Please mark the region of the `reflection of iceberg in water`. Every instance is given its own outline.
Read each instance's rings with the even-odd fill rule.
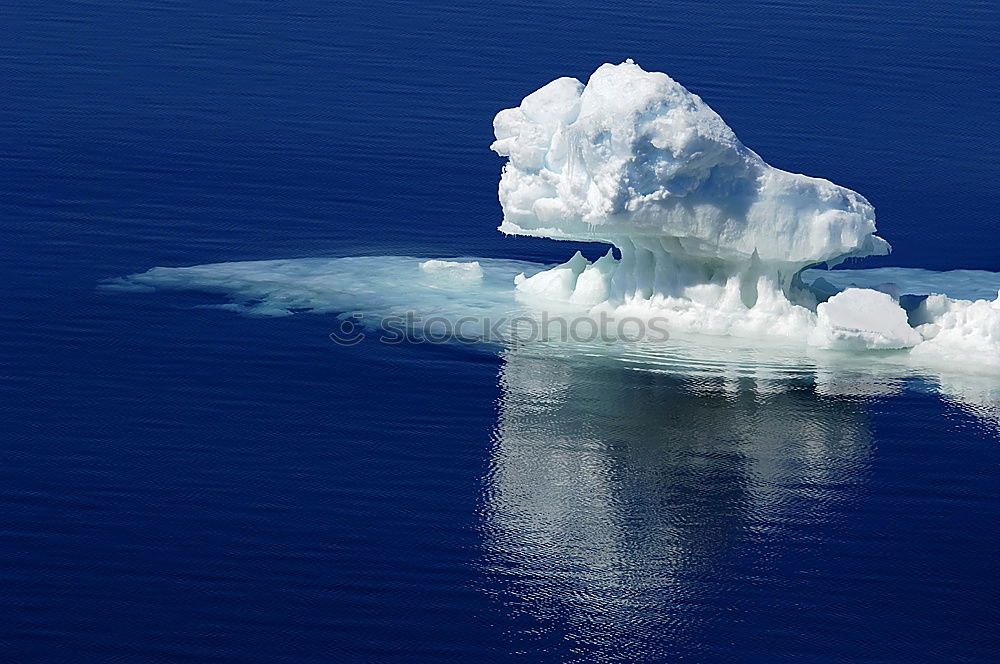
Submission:
[[[695,378],[630,370],[604,361],[552,360],[524,351],[507,351],[499,382],[503,391],[491,465],[485,488],[484,529],[488,571],[500,579],[510,609],[566,634],[562,636],[588,653],[582,660],[629,660],[628,647],[640,648],[645,658],[671,640],[669,634],[699,629],[714,620],[704,609],[706,596],[726,591],[723,562],[741,540],[772,537],[779,530],[785,540],[807,536],[817,523],[830,519],[829,503],[849,499],[866,477],[871,449],[865,398],[894,391],[893,382],[831,374],[819,379],[802,376],[779,380],[733,377]],[[643,642],[656,634],[656,644]]]
[[[1000,431],[1000,384],[995,378],[984,376],[963,376],[941,375],[936,377],[935,390],[946,403],[952,404],[973,416],[978,420],[988,424]]]

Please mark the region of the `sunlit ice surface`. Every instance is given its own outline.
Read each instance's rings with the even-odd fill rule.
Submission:
[[[968,373],[1000,371],[1000,292],[995,275],[966,271],[941,277],[923,271],[883,270],[829,279],[810,268],[890,253],[890,244],[876,234],[874,207],[859,193],[826,180],[777,169],[742,143],[724,120],[701,99],[664,73],[647,72],[630,60],[600,66],[585,84],[575,78],[559,77],[495,116],[493,150],[505,159],[498,192],[503,218],[498,230],[511,234],[603,243],[614,247],[593,263],[578,252],[562,265],[545,266],[510,260],[371,257],[230,263],[182,268],[158,268],[109,283],[108,287],[203,290],[228,294],[227,308],[257,316],[316,311],[350,316],[336,341],[350,341],[355,326],[388,333],[419,330],[424,336],[506,343],[518,325],[542,318],[540,341],[549,341],[545,316],[565,317],[568,341],[590,343],[574,331],[587,320],[600,319],[602,341],[628,342],[623,321],[640,328],[638,351],[627,344],[610,352],[638,355],[650,366],[668,366],[681,347],[692,366],[714,361],[767,373],[775,367],[810,367],[854,361],[852,353],[864,352],[866,364],[890,371],[936,367]],[[707,339],[684,345],[681,338],[690,333]],[[618,321],[613,335],[603,333],[608,320]],[[718,336],[741,340],[716,344]]]

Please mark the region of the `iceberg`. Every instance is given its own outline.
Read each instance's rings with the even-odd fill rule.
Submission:
[[[728,125],[700,98],[663,73],[647,72],[630,60],[618,65],[604,64],[584,84],[573,78],[559,78],[525,97],[519,106],[500,111],[495,117],[493,150],[508,159],[502,171],[498,193],[504,217],[498,229],[503,233],[611,244],[620,252],[620,260],[610,254],[591,264],[578,254],[565,264],[515,282],[521,296],[540,303],[561,301],[611,310],[627,315],[666,317],[675,329],[731,336],[782,336],[804,339],[816,347],[849,349],[902,349],[915,347],[940,329],[945,336],[931,347],[950,345],[953,338],[974,351],[1000,356],[997,307],[987,302],[923,306],[924,337],[914,329],[899,302],[900,288],[890,283],[846,289],[818,276],[807,286],[801,274],[818,265],[833,267],[847,259],[888,254],[891,246],[876,234],[874,207],[859,193],[825,180],[776,169],[739,141]]]
[[[499,228],[503,233],[612,244],[620,252],[621,260],[603,259],[603,264],[568,266],[579,275],[579,281],[559,280],[567,289],[557,294],[544,274],[517,286],[522,292],[579,301],[591,301],[593,292],[607,293],[606,301],[615,305],[646,305],[660,314],[671,312],[674,325],[704,332],[742,335],[780,332],[803,337],[815,323],[810,311],[817,303],[814,294],[802,286],[798,276],[804,268],[889,252],[889,244],[876,235],[874,208],[862,195],[828,181],[776,169],[740,142],[722,118],[697,96],[663,73],[646,72],[630,60],[618,65],[604,64],[595,71],[586,85],[573,78],[559,78],[524,98],[519,107],[499,111],[494,121],[494,151],[507,158],[498,189],[504,218]],[[575,295],[579,286],[587,295]]]
[[[964,270],[943,273],[909,268],[828,269],[848,259],[887,254],[890,245],[876,234],[874,207],[860,194],[826,180],[775,169],[744,144],[706,103],[665,74],[646,72],[632,61],[599,67],[585,84],[573,78],[558,78],[495,116],[493,150],[507,158],[499,182],[502,233],[604,243],[610,250],[592,262],[578,252],[562,265],[468,257],[369,256],[240,262],[174,268],[160,267],[105,283],[106,288],[124,290],[198,290],[222,294],[229,300],[222,308],[253,316],[281,316],[308,312],[361,315],[365,325],[376,326],[380,317],[434,317],[482,342],[498,322],[542,318],[550,312],[578,317],[665,322],[671,338],[632,346],[620,334],[612,345],[548,344],[545,352],[602,356],[654,371],[705,372],[736,376],[753,375],[766,384],[771,373],[870,371],[878,375],[869,382],[880,387],[884,376],[1000,373],[1000,273]],[[955,394],[980,394],[980,387],[958,389],[962,381],[941,380]],[[992,391],[975,402],[992,403]]]
[[[553,275],[543,273],[516,285],[522,293],[572,301],[592,302],[596,293],[612,305],[644,305],[660,314],[669,311],[675,324],[698,331],[741,335],[775,331],[775,327],[791,336],[806,335],[815,324],[816,295],[803,286],[798,276],[804,268],[824,263],[832,266],[848,258],[887,254],[890,245],[876,235],[874,208],[862,195],[831,182],[774,168],[741,143],[725,122],[705,102],[665,74],[645,71],[630,60],[618,65],[602,64],[585,85],[573,78],[559,78],[525,97],[518,107],[499,111],[494,121],[495,140],[492,149],[509,160],[502,171],[498,193],[504,216],[498,230],[506,233],[612,244],[620,251],[620,261],[608,256],[592,266],[575,257]]]

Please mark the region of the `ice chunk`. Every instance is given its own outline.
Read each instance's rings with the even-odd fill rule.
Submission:
[[[456,283],[460,285],[469,281],[477,281],[483,279],[483,271],[481,265],[478,261],[466,262],[439,260],[428,260],[420,263],[420,268],[422,272],[436,279]]]
[[[927,339],[913,350],[914,355],[927,360],[939,360],[954,364],[966,365],[973,370],[980,369],[1000,368],[1000,291],[996,300],[956,300],[940,295],[930,295],[913,314],[914,323],[918,324],[917,330]]]
[[[569,261],[552,269],[541,272],[529,278],[525,278],[521,275],[515,278],[516,287],[519,292],[547,300],[554,300],[558,301],[569,300],[575,289],[579,277],[590,264],[588,260],[578,251]]]
[[[587,305],[594,305],[606,301],[610,295],[611,282],[617,263],[610,249],[606,254],[593,263],[586,266],[579,276],[569,300],[572,304]]]
[[[825,348],[848,349],[899,349],[913,347],[922,341],[921,337],[908,323],[906,313],[890,294],[875,290],[850,288],[830,298],[827,302],[819,304],[817,310],[817,326],[809,338],[810,344]]]
[[[760,260],[804,265],[888,252],[888,244],[875,236],[874,209],[862,195],[830,182],[773,168],[739,141],[720,116],[698,97],[663,73],[646,72],[630,61],[619,65],[604,64],[593,73],[585,87],[576,79],[560,78],[526,97],[519,107],[502,111],[495,117],[493,150],[510,159],[501,176],[499,193],[504,215],[500,230],[508,233],[619,244],[619,238],[706,258],[745,261],[756,254]]]

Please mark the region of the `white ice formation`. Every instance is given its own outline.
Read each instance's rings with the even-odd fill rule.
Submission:
[[[896,303],[890,294],[870,289],[850,288],[835,295],[817,307],[817,324],[808,341],[814,345],[827,348],[838,348],[859,350],[870,349],[896,349],[913,347],[922,341],[920,335],[909,325],[906,312]]]
[[[440,277],[445,281],[457,281],[462,282],[482,280],[484,274],[481,265],[478,261],[467,262],[438,260],[428,260],[420,263],[420,269],[425,274]]]
[[[875,236],[874,209],[862,195],[822,179],[808,177],[773,168],[740,142],[722,119],[698,97],[664,74],[646,72],[632,62],[598,67],[586,86],[571,78],[559,78],[526,97],[519,107],[500,111],[494,121],[496,140],[491,149],[510,159],[503,172],[499,192],[504,214],[501,232],[563,239],[607,242],[634,256],[635,265],[666,255],[673,259],[692,258],[742,270],[753,262],[795,269],[818,263],[889,252],[888,243]]]
[[[592,264],[578,254],[562,266],[514,282],[522,297],[538,302],[558,302],[641,316],[665,317],[678,330],[737,336],[782,336],[804,339],[823,348],[899,349],[917,347],[925,354],[938,347],[986,354],[1000,365],[1000,304],[983,300],[975,303],[931,298],[910,316],[899,304],[899,289],[890,285],[845,290],[824,280],[806,286],[801,275],[805,269],[823,264],[832,267],[848,258],[887,254],[890,245],[875,234],[874,209],[862,195],[828,181],[775,169],[741,143],[719,115],[668,75],[645,71],[630,60],[618,65],[602,64],[585,85],[573,78],[559,78],[524,98],[519,106],[499,112],[494,121],[494,151],[507,158],[499,188],[504,233],[611,244],[621,252],[618,260],[611,253]]]
[[[981,300],[972,301],[952,299],[938,294],[928,296],[910,316],[917,325],[917,330],[925,340],[912,350],[915,355],[922,358],[939,359],[958,365],[977,364],[982,368],[1000,369],[1000,291],[995,301]]]
[[[652,344],[545,345],[544,352],[608,356],[653,370],[713,372],[740,380],[749,372],[762,386],[774,381],[773,370],[782,375],[810,367],[832,391],[841,389],[841,372],[872,374],[871,384],[880,390],[886,377],[914,370],[924,375],[960,376],[937,381],[961,403],[996,403],[996,376],[1000,369],[1000,273],[965,270],[946,272],[901,268],[818,270],[848,258],[887,253],[888,244],[875,235],[873,207],[859,194],[826,181],[774,169],[738,140],[725,122],[700,99],[663,74],[648,73],[631,63],[601,66],[585,85],[571,78],[558,79],[496,116],[494,150],[510,158],[501,175],[502,232],[569,240],[597,241],[616,247],[592,263],[579,253],[560,266],[489,258],[440,260],[395,256],[275,260],[154,269],[108,283],[109,289],[198,290],[224,294],[230,301],[220,306],[250,315],[274,316],[305,312],[363,315],[364,325],[412,313],[448,322],[463,337],[483,339],[501,322],[556,313],[575,318],[635,318],[665,322],[671,338]],[[987,386],[962,387],[978,372]]]

